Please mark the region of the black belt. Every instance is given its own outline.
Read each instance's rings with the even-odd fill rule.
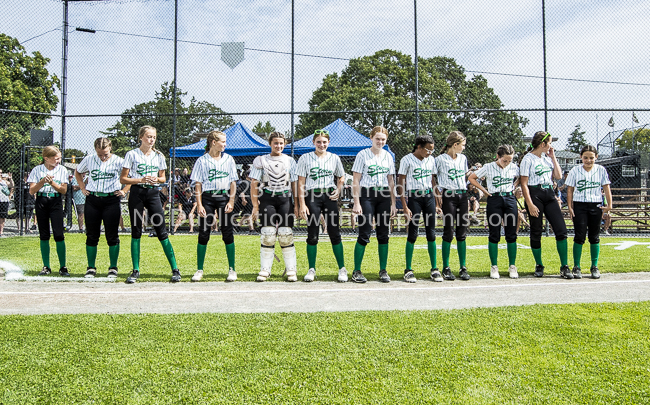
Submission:
[[[409,196],[422,196],[426,195],[431,194],[433,190],[431,189],[425,189],[423,190],[409,190],[408,193]]]
[[[60,197],[61,195],[60,193],[56,192],[53,193],[37,192],[37,196],[47,197],[49,198]]]
[[[552,189],[552,185],[542,184],[538,184],[540,185],[534,185],[528,186],[533,188],[548,189]]]
[[[513,194],[513,192],[496,192],[491,194],[493,195],[491,196],[512,196]]]

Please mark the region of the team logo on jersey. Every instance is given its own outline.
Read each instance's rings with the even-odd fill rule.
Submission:
[[[465,175],[465,171],[464,170],[452,168],[448,170],[448,175],[450,180],[452,180],[452,181],[462,177]]]
[[[97,169],[90,171],[90,177],[95,181],[108,179],[112,179],[114,178],[116,174],[112,173],[104,172],[98,169]]]
[[[576,189],[580,192],[582,192],[588,189],[600,188],[602,183],[598,182],[583,180],[579,180],[576,185]]]
[[[506,185],[512,184],[512,178],[497,176],[496,176],[492,178],[493,186],[493,187],[497,188]]]
[[[432,174],[432,170],[419,168],[415,168],[417,169],[414,169],[413,178],[417,180],[428,177],[429,176]]]
[[[137,167],[136,171],[138,174],[143,176],[146,175],[159,172],[158,171],[158,166],[152,165],[142,164],[138,164]]]
[[[229,176],[229,173],[214,169],[210,169],[208,173],[208,180],[211,181],[218,179],[225,178]]]
[[[377,176],[375,175],[385,174],[389,172],[389,168],[380,166],[378,165],[372,165],[368,167],[368,175],[372,177]]]
[[[542,164],[540,164],[535,167],[535,174],[540,177],[547,173],[551,172],[552,170],[551,168],[546,165]]]
[[[309,178],[310,178],[315,181],[316,180],[323,177],[327,177],[332,175],[334,173],[330,170],[324,169],[317,167],[312,167],[310,170]]]

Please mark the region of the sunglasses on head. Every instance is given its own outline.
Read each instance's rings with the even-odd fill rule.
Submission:
[[[327,130],[319,129],[314,131],[314,135],[329,135],[329,131]]]

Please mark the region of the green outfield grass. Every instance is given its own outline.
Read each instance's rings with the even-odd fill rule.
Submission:
[[[0,403],[105,404],[248,403],[399,404],[444,403],[467,404],[638,404],[650,403],[650,341],[647,334],[650,321],[650,302],[617,304],[544,305],[447,311],[275,314],[104,315],[0,316],[2,335],[0,342]]]
[[[650,238],[608,238],[602,239],[599,266],[602,273],[649,271],[649,266],[645,259],[648,255],[648,245],[636,245],[623,250],[604,244],[625,241],[650,243]],[[26,275],[36,276],[42,267],[38,239],[34,237],[11,237],[0,239],[0,260],[9,260],[24,269]],[[141,281],[169,281],[170,269],[158,239],[144,236],[142,240]],[[259,270],[259,236],[235,236],[238,275],[240,281],[254,281]],[[188,281],[196,269],[196,253],[197,235],[179,235],[170,236],[184,281]],[[208,245],[204,281],[219,281],[225,279],[228,269],[224,245],[220,235],[213,235]],[[471,276],[488,277],[490,265],[487,248],[487,237],[468,237],[467,264]],[[84,276],[86,267],[85,234],[66,234],[68,267],[72,276]],[[335,281],[338,271],[328,238],[325,234],[321,239],[317,264],[317,276],[320,281]],[[388,272],[394,279],[403,276],[405,237],[391,237],[390,246]],[[428,278],[430,266],[424,237],[420,237],[416,243],[413,266],[417,278]],[[560,264],[553,237],[545,237],[542,241],[544,263],[548,274],[559,274]],[[376,238],[367,247],[362,269],[369,281],[378,279],[378,259]],[[121,235],[120,280],[124,280],[131,270],[130,239],[129,235]],[[530,249],[518,249],[517,265],[522,276],[529,275],[534,271],[534,261]],[[308,271],[305,237],[296,237],[299,278]],[[103,235],[98,250],[98,276],[105,276],[108,268],[108,250]],[[355,238],[344,238],[346,266],[350,273],[353,269],[353,253]],[[507,253],[505,249],[499,249],[499,265],[503,275],[507,274]],[[583,248],[582,267],[587,273],[590,266],[588,244]],[[278,281],[283,271],[283,263],[274,262],[272,280]],[[458,256],[453,242],[451,254],[451,268],[456,273],[458,269]],[[51,241],[51,265],[54,271],[59,267],[53,240]],[[572,241],[570,237],[569,242],[569,265],[573,267],[572,254]],[[528,246],[529,238],[519,238],[519,244]],[[438,267],[442,268],[441,252],[438,248]],[[282,252],[276,244],[276,254],[282,260]],[[472,249],[480,245],[485,249]],[[439,247],[442,241],[438,238]]]

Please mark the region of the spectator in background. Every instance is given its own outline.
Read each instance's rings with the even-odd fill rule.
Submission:
[[[560,192],[560,196],[561,200],[560,204],[562,206],[567,204],[567,185],[565,184],[569,171],[565,170],[561,179],[557,180],[557,185]]]
[[[181,178],[180,182],[183,183],[183,187],[185,188],[189,186],[190,184],[190,176],[188,170],[188,168],[184,168],[182,171]]]
[[[481,199],[482,195],[481,191],[477,189],[474,185],[468,183],[467,187],[467,191],[469,203],[469,208],[473,213],[470,219],[471,225],[479,225],[482,223],[478,220],[477,215],[480,207],[479,200]]]
[[[190,188],[186,188],[184,192],[181,196],[177,202],[179,211],[178,216],[175,222],[174,231],[175,233],[181,224],[187,219],[189,222],[189,233],[194,233],[194,219],[197,206],[196,200]]]
[[[3,235],[5,222],[8,215],[9,203],[11,200],[11,195],[14,188],[14,184],[10,173],[5,173],[0,170],[0,237],[4,236]]]
[[[236,208],[237,212],[241,212],[241,216],[239,225],[240,229],[245,222],[248,223],[249,234],[256,234],[255,225],[251,216],[252,210],[252,202],[250,192],[250,182],[248,179],[249,171],[248,169],[242,171],[239,182],[237,186],[237,193],[238,197],[236,201]],[[243,166],[247,168],[247,165]]]
[[[521,188],[517,187],[515,190],[515,197],[517,201],[518,209],[518,221],[517,226],[518,232],[521,227],[522,222],[525,228],[523,229],[527,231],[531,228],[528,222],[527,223],[526,215],[525,202]]]
[[[86,197],[81,190],[77,181],[73,175],[70,181],[72,187],[73,195],[73,202],[76,209],[77,216],[79,228],[79,233],[84,233],[84,212]],[[85,176],[84,183],[87,183],[87,179]]]
[[[36,221],[36,216],[34,216],[35,200],[35,196],[29,193],[29,184],[27,183],[27,179],[30,173],[25,171],[23,180],[14,192],[14,201],[16,208],[16,219],[17,229],[20,230],[20,210],[23,209],[23,217],[25,220],[25,232],[30,233],[37,228]],[[30,220],[33,218],[34,223],[30,226]],[[20,189],[22,186],[22,202],[21,199],[21,194]]]

